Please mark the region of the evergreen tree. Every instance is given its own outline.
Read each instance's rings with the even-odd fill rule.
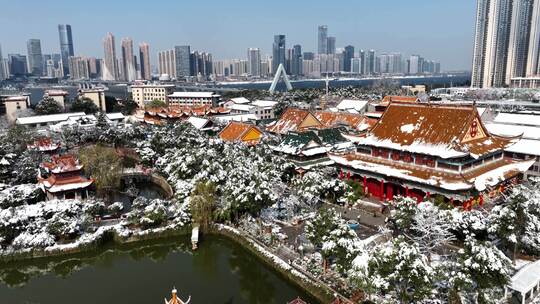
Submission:
[[[50,97],[44,97],[44,99],[42,100],[36,105],[35,110],[36,114],[41,115],[46,115],[63,113],[64,110],[61,105],[52,98]]]

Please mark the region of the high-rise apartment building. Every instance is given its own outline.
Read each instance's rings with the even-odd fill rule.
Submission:
[[[327,54],[335,54],[336,52],[336,38],[334,37],[328,37],[327,40]]]
[[[158,53],[158,71],[160,75],[167,75],[171,78],[175,79],[176,77],[176,60],[175,51],[176,50],[172,49],[171,50],[167,50],[159,52]]]
[[[370,75],[372,75],[376,73],[377,71],[376,70],[377,62],[376,64],[377,59],[375,55],[375,50],[370,50],[367,55],[366,58],[366,67],[365,74]]]
[[[327,54],[327,49],[328,51],[327,45],[328,39],[327,41],[328,35],[328,27],[325,25],[320,25],[318,28],[318,54]]]
[[[5,79],[8,78],[9,75],[6,74],[5,71],[6,70],[4,66],[4,61],[1,48],[1,44],[0,46],[0,81]]]
[[[122,60],[122,70],[123,80],[130,82],[134,81],[137,77],[135,61],[134,53],[133,48],[133,42],[131,38],[123,38],[121,42]]]
[[[354,50],[355,52],[354,46],[350,45],[349,45],[344,48],[343,61],[343,71],[347,72],[351,72],[352,71],[351,68],[352,59],[354,58]]]
[[[8,54],[9,69],[10,75],[18,76],[22,76],[28,74],[27,57],[23,55],[19,54]]]
[[[473,57],[472,78],[471,83],[473,87],[498,87],[502,86],[506,83],[509,45],[511,33],[512,9],[512,0],[478,0],[475,30],[475,41]]]
[[[420,71],[421,73],[421,57],[418,55],[412,55],[409,57],[408,74],[413,75],[419,74]]]
[[[540,69],[540,1],[534,1],[532,8],[531,19],[531,24],[529,38],[530,39],[527,59],[526,70],[526,76],[529,77],[538,75],[540,72],[539,67]]]
[[[248,64],[248,74],[255,77],[260,77],[261,75],[261,53],[259,48],[249,48],[247,52]]]
[[[29,39],[27,42],[27,47],[28,65],[29,73],[35,76],[43,76],[43,56],[41,48],[41,43],[39,39]]]
[[[141,78],[147,80],[151,80],[151,72],[150,57],[150,53],[149,44],[143,42],[139,44],[139,50],[140,68]]]
[[[286,63],[286,39],[285,35],[275,35],[274,38],[272,58],[272,74],[275,74],[280,64],[283,64],[284,68],[285,67]]]
[[[68,58],[68,66],[70,78],[75,80],[84,79],[90,79],[90,69],[89,62],[88,58],[82,57],[77,57],[73,56]]]
[[[182,79],[191,76],[191,55],[190,46],[186,45],[182,46],[175,46],[174,53],[175,57],[175,61],[176,79]]]
[[[69,71],[68,65],[68,59],[70,56],[74,56],[74,50],[72,32],[71,26],[67,24],[63,25],[58,25],[59,36],[60,48],[61,58],[63,70],[64,75],[67,75]]]
[[[105,37],[103,41],[104,49],[104,63],[102,69],[102,74],[103,72],[102,79],[105,80],[119,80],[118,74],[119,76],[118,69],[118,63],[116,55],[115,40],[113,33],[108,33],[106,37]]]
[[[293,49],[291,56],[291,74],[297,76],[302,75],[303,71],[302,65],[303,63],[302,54],[302,50],[301,45],[294,45],[292,51]]]

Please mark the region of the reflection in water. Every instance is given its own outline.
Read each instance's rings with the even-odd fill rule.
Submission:
[[[194,303],[284,303],[299,296],[309,300],[306,295],[286,282],[244,249],[224,239],[216,237],[206,238],[198,251],[191,253],[189,239],[185,237],[150,242],[129,246],[111,246],[100,251],[73,256],[68,259],[53,258],[0,265],[0,303],[12,303],[71,304],[76,297],[78,304],[103,303],[158,303],[169,294],[172,287],[176,286],[181,296],[191,295]]]
[[[239,280],[241,288],[241,293],[247,298],[249,303],[265,303],[274,302],[276,289],[272,286],[269,273],[262,267],[260,267],[259,263],[253,256],[247,256],[238,250],[233,250],[233,251],[229,258],[229,263],[232,270],[239,275]],[[257,280],[252,279],[257,277]]]

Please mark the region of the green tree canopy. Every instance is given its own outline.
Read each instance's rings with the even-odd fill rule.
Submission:
[[[194,223],[199,224],[199,227],[203,230],[207,230],[212,222],[214,218],[214,211],[216,207],[216,186],[211,182],[204,182],[202,181],[197,183],[194,189],[191,194],[190,199],[190,203],[191,211]]]
[[[114,149],[100,145],[96,145],[81,149],[79,153],[79,158],[84,166],[85,172],[95,179],[96,188],[98,195],[103,196],[109,193],[113,189],[119,187],[122,170],[122,163],[120,158],[116,153]]]
[[[71,111],[74,112],[84,112],[87,114],[93,114],[99,111],[99,109],[92,100],[86,97],[81,98],[77,99],[72,103],[71,107]]]
[[[159,108],[166,107],[167,105],[165,102],[157,99],[155,99],[145,105],[146,110],[147,109],[154,108]]]
[[[60,104],[50,97],[44,97],[44,99],[42,100],[36,105],[35,110],[36,114],[41,115],[46,115],[62,113],[64,110]]]

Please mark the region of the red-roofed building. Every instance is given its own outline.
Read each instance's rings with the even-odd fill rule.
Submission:
[[[254,124],[232,121],[219,133],[219,137],[223,140],[229,142],[241,142],[248,145],[254,145],[259,143],[263,134]]]
[[[46,138],[42,138],[35,140],[33,144],[26,145],[29,150],[33,150],[41,152],[51,153],[56,151],[61,147],[60,143],[55,143],[51,140],[52,139],[48,137]]]
[[[360,132],[364,132],[371,128],[375,121],[360,114],[347,113],[343,112],[319,111],[311,112],[307,110],[295,108],[288,108],[282,115],[280,119],[267,127],[267,132],[284,135],[290,132],[300,132],[312,129],[325,129],[339,127],[341,126],[349,128],[356,133]]]
[[[46,194],[48,200],[57,199],[84,199],[88,197],[88,193],[87,189],[93,184],[94,180],[85,178],[82,174],[82,169],[83,167],[73,155],[65,155],[59,156],[57,155],[52,157],[51,162],[45,162],[40,165],[45,171],[46,176],[38,175],[38,182],[40,187]]]
[[[504,185],[514,178],[519,177],[532,165],[531,161],[518,161],[504,157],[503,150],[519,139],[491,135],[483,125],[475,106],[426,104],[405,102],[391,102],[381,118],[368,133],[366,137],[358,140],[357,152],[345,154],[333,154],[329,156],[342,170],[341,177],[354,179],[364,184],[365,191],[381,200],[391,200],[396,195],[411,196],[420,200],[438,193],[453,203],[462,202],[465,208],[469,208],[475,203],[483,203],[485,193],[492,197]]]

